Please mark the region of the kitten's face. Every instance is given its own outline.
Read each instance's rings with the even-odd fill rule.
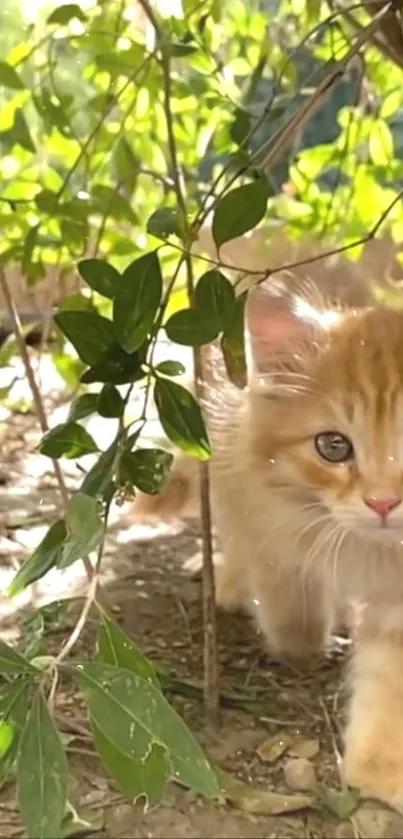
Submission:
[[[319,502],[341,526],[374,540],[403,543],[403,314],[376,309],[345,318],[315,354],[307,345],[303,373],[287,374],[285,378],[292,392],[262,401],[255,452],[266,458],[268,483],[297,489],[303,503]]]

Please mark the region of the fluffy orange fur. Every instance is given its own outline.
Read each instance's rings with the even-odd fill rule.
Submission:
[[[252,610],[271,650],[287,658],[305,658],[323,651],[340,610],[355,600],[361,608],[351,669],[351,697],[346,735],[345,769],[347,782],[403,811],[403,465],[403,313],[372,305],[337,311],[318,304],[318,294],[300,294],[295,286],[280,282],[250,294],[248,318],[252,355],[249,387],[242,392],[227,382],[218,361],[213,361],[213,376],[204,408],[212,445],[211,478],[213,510],[224,558],[217,575],[218,603],[229,608],[241,606]],[[351,455],[342,462],[329,462],[318,451],[318,435],[334,431],[351,444]],[[179,506],[183,505],[192,472],[190,461],[181,459],[170,484],[181,487]],[[394,506],[388,516],[379,515],[371,505],[373,499],[394,499]],[[162,511],[170,495],[170,486],[156,503]]]

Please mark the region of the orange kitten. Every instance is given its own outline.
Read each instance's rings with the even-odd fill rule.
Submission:
[[[248,318],[251,348],[251,373],[248,389],[240,392],[225,379],[218,361],[213,361],[210,374],[213,380],[204,406],[213,452],[211,464],[212,503],[224,559],[217,578],[217,602],[228,607],[244,606],[253,612],[271,650],[287,658],[303,658],[320,652],[326,644],[340,608],[356,599],[362,608],[351,669],[351,696],[346,734],[345,769],[347,782],[403,811],[403,313],[375,306],[338,312],[319,305],[318,294],[299,294],[279,281],[255,290],[249,295]],[[191,467],[185,459],[187,473],[177,499],[180,506],[184,503]],[[183,475],[179,461],[173,482]]]

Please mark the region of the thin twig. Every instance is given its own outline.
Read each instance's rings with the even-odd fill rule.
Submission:
[[[306,101],[302,103],[280,129],[266,141],[248,158],[248,169],[254,166],[267,175],[269,171],[278,161],[293,140],[304,128],[307,123],[325,102],[336,85],[341,81],[353,59],[378,30],[384,18],[400,4],[401,0],[389,0],[374,16],[372,21],[358,32],[354,43],[346,55],[341,59],[331,63],[329,71]],[[194,233],[198,232],[201,226],[218,202],[245,170],[245,166],[240,167],[229,179],[222,190],[216,195],[216,188],[228,169],[228,165],[218,174],[191,226]],[[239,147],[244,149],[265,117],[272,101],[265,108],[262,115]],[[329,17],[335,17],[341,12],[337,11]],[[214,196],[214,199],[210,207],[209,198]],[[147,0],[140,0],[141,4]]]
[[[204,673],[204,698],[206,709],[210,723],[215,726],[218,720],[219,696],[219,681],[216,608],[215,601],[215,580],[213,556],[212,522],[210,498],[210,479],[208,462],[201,462],[199,466],[199,477],[200,507],[201,517],[203,572],[202,578],[203,585]],[[204,396],[204,374],[200,347],[194,347],[193,353],[194,363],[194,375],[196,395],[200,403]],[[193,305],[194,297],[194,287],[192,257],[188,252],[185,257],[187,268],[187,284],[190,303]]]
[[[266,119],[268,118],[276,96],[276,92],[283,75],[297,53],[321,28],[328,26],[342,14],[337,10],[315,25],[299,42],[297,46],[288,55],[274,84],[273,89],[264,107],[260,116],[255,122],[247,134],[239,145],[239,150],[247,151],[250,141],[254,138]],[[231,159],[221,170],[205,195],[200,208],[192,224],[193,231],[197,232],[201,227],[220,197],[224,194],[245,170],[245,165],[240,166],[226,184],[223,190],[217,196],[216,192],[219,185],[228,173],[232,163]],[[360,1],[348,7],[350,11],[363,6]],[[263,150],[265,143],[255,154],[253,158]],[[281,132],[287,128],[288,122],[280,130]],[[210,199],[214,199],[212,206],[210,204]],[[248,166],[252,162],[250,158]]]
[[[97,588],[99,580],[98,576],[98,572],[95,568],[84,602],[81,612],[74,628],[64,645],[63,645],[56,658],[56,663],[59,664],[67,657],[77,642],[86,624],[89,613],[96,597]],[[97,565],[99,564],[97,560]]]
[[[20,355],[25,369],[41,431],[44,435],[49,429],[47,419],[42,400],[23,335],[22,328],[19,316],[8,282],[4,269],[0,266],[0,286],[13,328]],[[68,492],[60,465],[57,460],[52,459],[52,463],[64,508],[66,508],[69,500]],[[88,579],[92,580],[92,565],[87,556],[82,559]]]
[[[330,739],[331,741],[341,787],[344,792],[347,788],[342,769],[342,757],[338,746],[331,719],[325,703],[321,696],[319,697],[319,701],[328,730]]]
[[[262,272],[265,280],[270,275],[280,271],[290,270],[297,267],[313,263],[334,255],[340,254],[359,246],[364,245],[373,239],[378,232],[381,226],[397,203],[403,198],[403,188],[402,188],[379,217],[377,221],[368,233],[353,242],[337,247],[333,248],[309,258],[296,261],[272,268]]]
[[[214,726],[217,722],[219,703],[218,664],[214,574],[208,463],[201,463],[199,469],[202,537],[203,573],[204,663],[204,699],[209,720]],[[161,32],[158,21],[150,5],[148,0],[139,0],[153,28],[160,47],[160,63],[163,75],[164,110],[167,129],[168,145],[172,170],[172,176],[177,202],[185,235],[185,250],[184,257],[187,273],[187,287],[190,304],[193,305],[194,285],[192,258],[189,249],[191,242],[191,232],[187,219],[187,214],[184,183],[178,162],[171,104],[171,76],[170,57],[161,38]],[[203,371],[199,347],[193,349],[194,363],[194,372],[196,396],[200,399],[203,394]]]
[[[42,433],[46,433],[49,429],[41,395],[36,380],[25,341],[23,335],[22,327],[17,308],[16,308],[8,282],[4,269],[0,266],[0,286],[10,318],[21,358],[23,362],[28,382],[30,387],[35,408]],[[68,502],[68,493],[59,464],[56,460],[52,460],[53,466],[64,505],[66,506]]]
[[[51,710],[53,710],[59,675],[59,668],[63,661],[67,658],[79,639],[86,625],[90,611],[95,602],[102,612],[106,610],[99,598],[99,588],[101,564],[104,551],[109,516],[110,504],[106,508],[104,517],[102,537],[99,545],[96,563],[94,568],[91,567],[92,573],[88,590],[80,614],[73,630],[55,658],[54,665],[53,677],[48,699],[48,703]]]
[[[0,265],[0,288],[9,313],[17,344],[31,392],[39,424],[43,434],[49,431],[49,427],[41,395],[31,363],[26,344],[24,340],[20,318],[12,295],[4,269]],[[66,510],[69,499],[68,491],[60,465],[57,460],[52,459],[53,468],[61,496],[64,509]],[[84,555],[82,561],[88,580],[92,586],[94,572],[90,559]],[[98,579],[97,593],[98,599],[105,611],[108,607],[106,599],[102,591]]]
[[[315,255],[302,259],[272,267],[254,269],[240,266],[226,262],[218,257],[215,259],[200,253],[194,253],[193,257],[220,268],[236,271],[245,276],[256,277],[256,283],[259,283],[271,276],[281,271],[289,271],[295,268],[317,262],[332,256],[340,254],[365,244],[374,239],[382,225],[387,218],[394,207],[403,197],[403,189],[402,187],[380,216],[369,232],[360,237],[354,241],[343,245],[328,249]],[[169,242],[169,246],[181,250],[185,257],[185,249],[176,243]]]
[[[88,590],[82,609],[74,629],[56,657],[56,664],[59,665],[65,660],[77,642],[86,624],[88,616],[93,604],[97,602],[98,596],[100,572],[104,549],[109,517],[110,503],[106,508],[104,516],[102,537],[98,549],[97,558]]]
[[[138,76],[154,57],[155,53],[151,52],[145,58],[141,65],[131,74],[118,91],[115,98],[107,105],[102,114],[90,133],[73,163],[66,175],[58,192],[58,200],[62,197],[73,175],[84,158],[91,143],[96,137],[98,133],[101,129],[106,119],[116,105],[116,100],[119,100],[123,94],[136,80]]]
[[[373,34],[369,40],[374,46],[378,50],[389,60],[395,62],[401,69],[403,66],[402,56],[397,53],[392,45],[381,39],[378,34]],[[356,18],[351,9],[344,9],[341,7],[333,6],[333,0],[327,0],[327,4],[332,12],[333,11],[338,10],[341,16],[357,31],[362,31],[363,26]]]
[[[209,468],[207,462],[201,462],[199,466],[199,482],[202,540],[203,574],[203,618],[204,640],[204,700],[209,720],[212,725],[217,725],[219,702],[219,684],[215,595],[215,587],[211,517]],[[165,55],[163,60],[165,109],[168,133],[168,141],[170,148],[178,204],[182,212],[183,223],[185,224],[186,214],[186,207],[176,155],[176,148],[171,110],[170,73],[169,57]],[[193,347],[195,391],[199,401],[203,398],[204,378],[200,347]],[[185,261],[187,272],[187,287],[190,305],[194,305],[194,283],[192,257],[188,250],[185,254]]]
[[[302,131],[307,123],[328,98],[335,85],[339,83],[345,74],[352,60],[356,56],[363,45],[369,40],[379,27],[382,21],[396,4],[396,0],[392,0],[376,13],[372,21],[358,33],[353,45],[345,56],[334,63],[332,68],[306,102],[302,104],[279,131],[265,143],[250,159],[249,165],[254,161],[262,171],[266,171],[274,165],[296,135]]]

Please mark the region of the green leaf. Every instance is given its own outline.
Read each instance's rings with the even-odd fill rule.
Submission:
[[[242,145],[249,134],[251,130],[251,117],[247,112],[241,109],[237,109],[235,117],[230,129],[230,135],[232,140],[239,145]]]
[[[9,776],[14,766],[18,752],[21,736],[29,710],[29,691],[33,683],[18,679],[6,685],[2,690],[0,696],[0,783],[4,782]]]
[[[0,61],[0,85],[15,90],[21,90],[25,88],[25,86],[15,68],[3,61]]]
[[[159,688],[159,683],[157,675],[151,662],[139,652],[132,640],[119,626],[116,622],[111,620],[106,616],[102,614],[97,641],[97,660],[102,663],[112,665],[135,673],[142,678]]]
[[[66,755],[59,735],[51,717],[45,701],[39,690],[33,702],[28,719],[21,738],[17,769],[19,806],[22,817],[28,836],[34,839],[57,839],[62,836],[62,823],[66,801],[68,770]]]
[[[89,433],[81,426],[75,422],[67,422],[57,426],[44,435],[38,448],[40,453],[52,458],[66,457],[70,459],[77,458],[90,453],[96,452],[98,448],[95,442]]]
[[[67,25],[72,19],[77,19],[82,22],[86,22],[87,17],[79,6],[75,4],[67,4],[58,7],[51,13],[47,19],[47,23],[50,24]]]
[[[160,422],[168,438],[182,450],[191,456],[201,460],[208,460],[211,454],[211,450],[207,433],[199,405],[190,392],[177,383],[163,379],[158,379],[155,384],[154,391],[154,396]]]
[[[218,333],[226,328],[227,324],[230,325],[233,317],[236,303],[235,293],[232,284],[217,270],[212,270],[205,273],[199,280],[196,286],[195,293],[195,304],[197,311],[203,319],[212,321],[215,325]]]
[[[37,94],[33,93],[32,96],[33,102],[37,110],[43,121],[45,131],[50,133],[55,127],[66,137],[71,137],[71,129],[68,117],[63,107],[60,103],[62,97],[65,101],[67,96],[61,97],[56,97],[56,93],[50,90],[42,85],[41,88]]]
[[[236,302],[232,319],[228,324],[221,339],[221,347],[227,372],[230,379],[237,387],[242,388],[246,387],[247,375],[247,370],[245,352],[244,321],[245,319],[245,307],[247,296],[247,291],[236,298]]]
[[[57,353],[52,355],[52,360],[58,373],[64,380],[71,390],[76,390],[79,384],[81,376],[85,367],[80,359],[66,354]]]
[[[85,696],[91,718],[106,738],[128,758],[145,759],[153,742],[167,749],[172,766],[174,778],[179,782],[190,787],[208,798],[218,797],[220,792],[217,777],[205,757],[201,748],[187,727],[162,694],[154,685],[131,672],[95,662],[91,662],[77,665],[76,676]]]
[[[24,275],[29,275],[29,273],[32,261],[33,253],[38,241],[39,225],[38,224],[30,228],[25,240],[21,267]]]
[[[126,353],[115,341],[101,361],[94,365],[81,376],[81,381],[86,384],[97,382],[112,383],[118,385],[126,384],[143,378],[144,374],[142,368],[146,355],[146,347],[142,347],[137,351],[131,354]]]
[[[15,735],[15,726],[12,722],[2,721],[0,723],[0,762],[4,761],[4,758],[8,752],[13,742]]]
[[[138,224],[138,218],[132,208],[128,200],[120,195],[116,187],[111,187],[105,184],[97,184],[92,187],[92,196],[96,201],[99,211],[104,215],[107,208],[107,215],[119,221],[127,222],[134,224]]]
[[[59,205],[58,208],[60,216],[74,222],[88,222],[88,217],[95,209],[88,199],[82,199],[75,197],[70,199],[62,201]],[[58,193],[59,202],[60,200],[60,194]]]
[[[93,258],[82,260],[77,265],[80,275],[91,288],[107,298],[112,299],[116,296],[119,286],[121,280],[121,276],[117,270],[105,260]]]
[[[167,376],[171,377],[183,375],[186,371],[184,365],[179,362],[168,360],[161,362],[154,368],[154,372]]]
[[[138,44],[132,42],[131,46],[127,49],[118,51],[112,49],[107,53],[103,53],[95,56],[95,61],[97,66],[100,70],[104,70],[114,76],[124,75],[131,76],[134,70],[142,64],[145,56],[144,48]]]
[[[58,567],[64,568],[81,559],[99,546],[103,534],[104,526],[98,510],[98,503],[96,499],[78,491],[71,496],[67,506],[65,518],[67,533],[67,539],[64,544],[61,558],[58,563]]]
[[[331,788],[322,788],[318,790],[321,803],[335,816],[341,821],[347,820],[357,808],[361,802],[359,794],[351,789],[338,790]]]
[[[213,1],[210,8],[210,12],[212,19],[215,23],[219,23],[221,20],[223,11],[221,3],[221,0],[213,0]]]
[[[109,487],[113,477],[115,464],[117,457],[118,447],[115,440],[111,445],[100,457],[87,474],[81,486],[80,491],[85,494],[97,498],[102,498]]]
[[[113,384],[105,384],[99,395],[98,394],[97,407],[98,412],[102,417],[109,418],[118,418],[122,416],[125,406],[125,402],[118,390]]]
[[[199,46],[196,42],[188,43],[179,42],[175,43],[171,42],[167,46],[168,51],[172,56],[179,57],[187,56],[196,52],[199,50]]]
[[[12,674],[37,673],[37,669],[32,666],[28,660],[14,649],[1,640],[0,641],[0,673]]]
[[[157,252],[155,251],[143,256],[131,263],[123,273],[119,291],[114,301],[113,316],[116,337],[123,349],[128,353],[132,353],[142,345],[151,331],[162,295],[162,277]]]
[[[98,394],[92,393],[86,393],[81,395],[71,403],[68,416],[68,421],[75,422],[92,414],[97,411]]]
[[[20,679],[18,679],[6,684],[2,689],[0,695],[0,719],[2,722],[6,720],[12,720],[21,727],[25,725],[26,717],[21,711],[21,707],[20,700],[22,696],[26,697],[29,689],[33,683]]]
[[[170,768],[167,760],[165,748],[154,742],[151,746],[150,750],[143,760],[137,760],[133,757],[128,757],[119,749],[113,743],[96,724],[93,719],[89,719],[96,748],[105,766],[114,780],[119,790],[133,802],[143,795],[146,800],[148,810],[162,801]]]
[[[131,194],[135,187],[140,167],[140,161],[133,152],[130,144],[126,138],[122,137],[116,145],[115,149],[114,158],[118,181],[124,184]]]
[[[165,239],[174,234],[180,238],[182,238],[183,232],[180,221],[180,217],[178,211],[173,208],[161,208],[153,213],[148,220],[146,228],[148,233],[160,239]]]
[[[15,382],[11,382],[8,386],[2,387],[0,389],[0,401],[5,401],[7,398],[9,394],[14,383]]]
[[[386,96],[381,105],[379,114],[381,118],[385,120],[388,119],[396,113],[402,106],[403,98],[401,87],[399,86],[398,88],[392,91]]]
[[[62,218],[60,222],[60,228],[61,238],[64,246],[70,250],[73,254],[81,254],[85,248],[89,234],[89,226],[87,220],[84,221],[78,218]]]
[[[35,657],[43,654],[43,641],[45,629],[45,620],[43,612],[39,609],[28,613],[21,626],[21,639],[19,647],[19,651],[27,658],[31,660]]]
[[[58,519],[51,527],[41,542],[32,554],[24,563],[15,576],[9,588],[9,595],[14,596],[18,594],[22,591],[29,585],[44,576],[52,567],[57,566],[62,553],[63,544],[67,534],[65,524],[63,519]]]
[[[70,311],[63,310],[58,312],[54,319],[56,323],[76,350],[80,358],[85,364],[94,365],[103,358],[113,345],[114,337],[112,322],[95,312],[78,310]]]
[[[40,211],[50,215],[59,213],[59,196],[53,191],[48,189],[44,189],[39,193],[35,197],[35,203]]]
[[[163,489],[169,474],[172,465],[173,455],[167,452],[157,448],[149,449],[138,449],[133,452],[124,451],[122,455],[119,466],[119,478],[122,484],[127,483],[136,487],[143,493],[152,494],[157,494]]]
[[[240,236],[257,226],[265,214],[268,199],[270,192],[267,180],[262,177],[257,180],[229,191],[218,201],[213,215],[212,230],[214,240],[218,249],[224,243]]]
[[[394,145],[392,132],[385,121],[378,119],[372,125],[369,138],[369,154],[372,161],[376,166],[385,166],[390,164],[393,159],[394,151]]]
[[[30,152],[34,153],[36,152],[36,148],[31,136],[28,126],[21,108],[16,108],[14,116],[14,121],[13,126],[10,132],[13,138],[14,142],[19,143],[20,146]]]
[[[9,335],[2,345],[0,351],[0,367],[7,367],[10,361],[18,352],[18,345],[13,335]],[[23,337],[26,338],[32,331],[40,326],[40,321],[34,322],[22,326],[21,331]]]
[[[207,344],[212,342],[217,336],[219,331],[217,328],[214,318],[203,317],[201,313],[195,308],[187,308],[174,313],[165,324],[165,330],[168,338],[172,341],[181,345],[196,346]]]
[[[91,311],[97,313],[97,312],[90,298],[80,293],[74,293],[68,295],[61,300],[59,304],[59,311]]]

